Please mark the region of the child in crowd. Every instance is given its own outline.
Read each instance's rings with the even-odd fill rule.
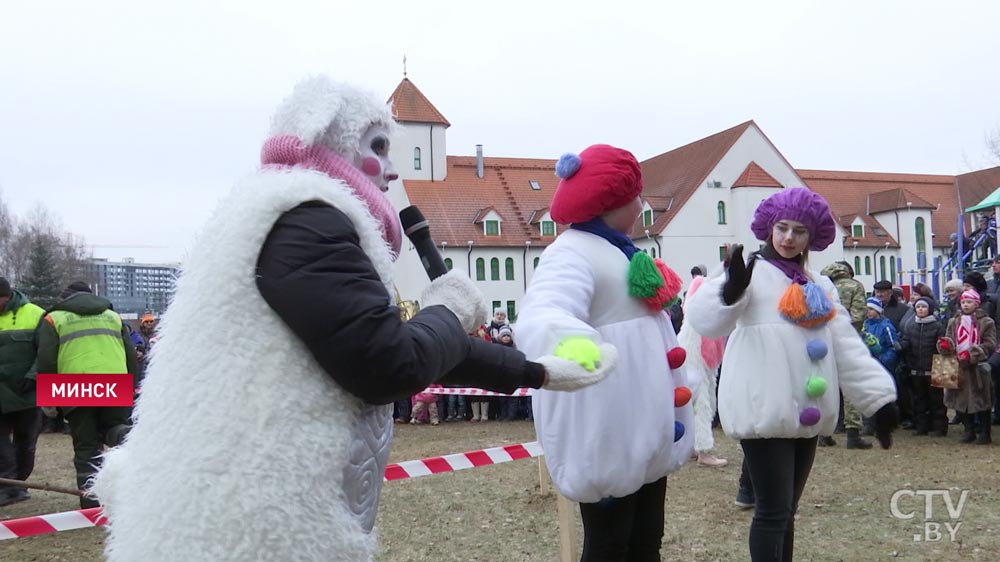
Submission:
[[[945,332],[945,337],[939,340],[937,346],[939,353],[957,355],[962,383],[961,389],[945,389],[944,394],[944,405],[963,415],[964,430],[960,443],[991,444],[991,426],[990,413],[994,400],[994,389],[989,365],[986,361],[996,347],[997,339],[995,322],[980,308],[980,295],[974,289],[968,289],[960,296],[960,312],[950,319]],[[977,417],[979,432],[976,436]]]
[[[522,398],[516,397],[499,397],[499,403],[500,407],[498,421],[514,421],[518,419],[520,406]],[[509,347],[515,347],[514,343],[512,330],[509,324],[504,324],[497,330],[498,339],[497,343]]]
[[[726,263],[727,274],[710,278],[687,302],[686,320],[706,337],[729,336],[720,379],[719,412],[726,435],[740,439],[756,501],[749,539],[751,562],[776,562],[793,560],[794,516],[814,461],[818,435],[832,435],[836,426],[839,407],[838,390],[865,415],[874,416],[880,442],[885,449],[891,445],[891,432],[898,422],[895,387],[891,376],[870,355],[855,331],[830,279],[805,268],[809,250],[822,251],[837,239],[837,225],[824,198],[806,188],[786,188],[764,200],[755,211],[751,229],[765,247],[751,256],[749,266],[743,259],[742,246],[733,246]]]
[[[425,390],[413,396],[413,406],[410,424],[424,423],[421,419],[424,411],[428,409],[430,425],[439,425],[438,395]],[[427,388],[441,388],[440,384],[433,384]]]
[[[943,389],[930,386],[930,376],[937,340],[944,335],[944,325],[932,314],[934,303],[930,298],[921,296],[914,304],[915,315],[913,321],[904,324],[900,340],[900,349],[910,370],[910,381],[913,394],[913,413],[914,435],[946,436],[947,432],[947,412],[943,402]]]
[[[883,306],[879,299],[873,297],[866,300],[867,311],[863,329],[863,334],[870,334],[875,337],[879,345],[879,349],[875,355],[887,372],[893,373],[897,365],[899,358],[897,350],[899,337],[897,332],[891,321],[883,316]]]

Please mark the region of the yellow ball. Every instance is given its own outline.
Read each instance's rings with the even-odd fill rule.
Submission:
[[[597,345],[589,339],[584,337],[570,337],[561,341],[557,346],[555,350],[554,355],[577,363],[588,371],[593,371],[600,362],[601,357]]]

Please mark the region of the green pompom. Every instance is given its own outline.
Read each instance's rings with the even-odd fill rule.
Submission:
[[[653,297],[656,293],[658,289],[664,286],[664,281],[652,258],[647,254],[643,252],[637,252],[631,259],[628,274],[629,292],[630,296],[641,298],[646,298]]]
[[[570,337],[561,341],[557,346],[554,352],[555,356],[577,363],[587,370],[592,372],[600,362],[601,358],[600,352],[596,344],[588,338],[582,337]]]
[[[807,397],[814,399],[824,395],[827,389],[827,382],[823,377],[813,376],[808,379],[806,386]]]

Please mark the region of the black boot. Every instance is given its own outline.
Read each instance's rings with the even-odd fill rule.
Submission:
[[[991,436],[990,411],[986,411],[980,414],[980,418],[981,420],[979,433],[976,442],[978,444],[982,444],[986,445],[992,443]]]
[[[964,430],[959,443],[971,443],[976,440],[976,436],[974,428],[975,424],[974,416],[970,414],[963,415]]]
[[[846,449],[871,449],[873,444],[865,440],[859,435],[859,430],[855,428],[847,429],[847,438]]]
[[[827,447],[836,446],[837,442],[830,436],[820,436],[818,440],[818,446],[823,447]]]

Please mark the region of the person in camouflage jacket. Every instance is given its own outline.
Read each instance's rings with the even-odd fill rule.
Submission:
[[[830,278],[833,282],[843,305],[849,313],[852,325],[860,332],[866,316],[866,293],[863,285],[854,278],[853,268],[846,262],[840,261],[829,265],[821,270],[821,274]]]

